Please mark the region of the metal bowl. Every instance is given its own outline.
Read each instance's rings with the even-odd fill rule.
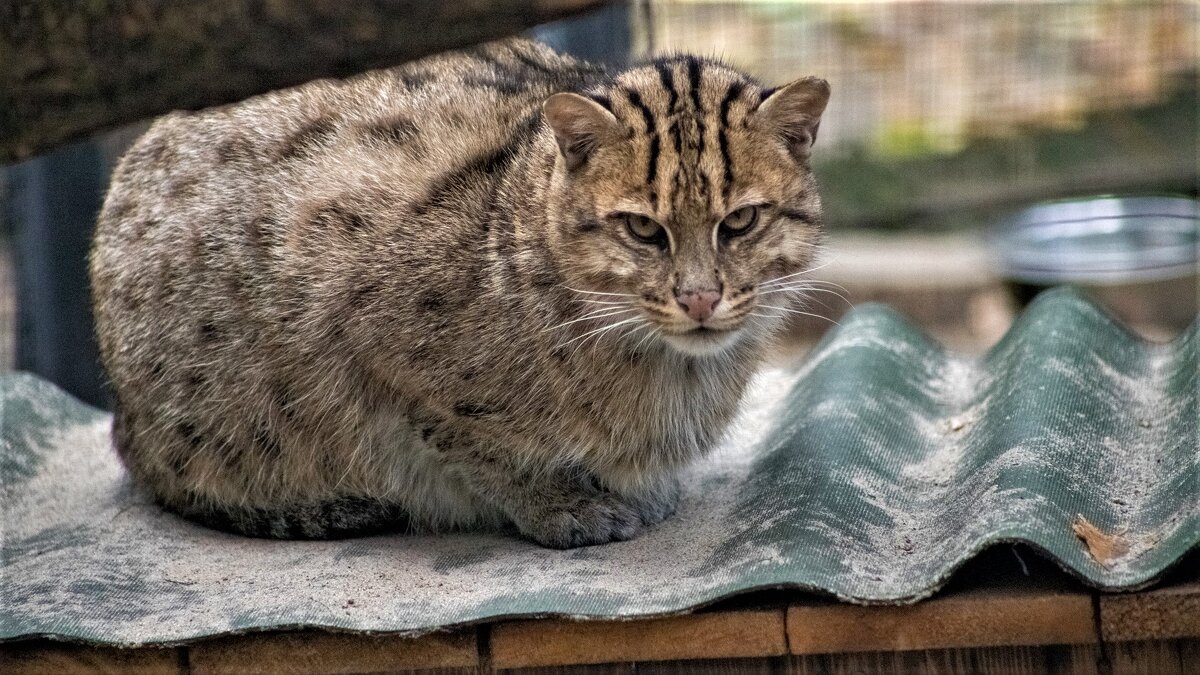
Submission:
[[[1178,197],[1101,197],[1089,199],[1047,203],[1024,210],[998,223],[989,234],[989,241],[1005,276],[1018,283],[1037,285],[1061,284],[1106,285],[1138,283],[1180,278],[1196,274],[1200,241],[1200,201]]]

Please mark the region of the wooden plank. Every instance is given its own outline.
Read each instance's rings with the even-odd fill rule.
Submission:
[[[528,668],[523,668],[512,670],[498,670],[494,672],[506,675],[635,675],[640,672],[636,665],[631,663],[622,664],[574,665],[551,666]]]
[[[716,660],[645,662],[636,664],[636,675],[775,675],[776,671],[775,663],[778,659],[772,657],[766,658],[722,659]]]
[[[1200,675],[1200,640],[1192,639],[1180,641],[1178,646],[1181,668],[1183,675]]]
[[[1184,671],[1184,665],[1181,659],[1180,644],[1168,641],[1155,641],[1153,642],[1124,642],[1111,644],[1108,649],[1112,675],[1182,675],[1186,672],[1196,673],[1196,663],[1190,664],[1188,671]]]
[[[1042,647],[1043,652],[1046,656],[1047,673],[1054,675],[1095,675],[1102,673],[1109,675],[1102,667],[1104,660],[1103,646],[1096,644],[1086,645],[1055,645]]]
[[[1027,594],[1021,593],[1008,594],[995,591],[963,594],[929,600],[911,606],[895,607],[866,607],[843,604],[794,605],[788,609],[787,626],[789,644],[792,654],[903,650],[1022,645],[1082,644],[1096,642],[1091,599],[1087,594],[1075,592]]]
[[[1200,638],[1200,580],[1187,582],[1133,594],[1108,594],[1100,596],[1100,620],[1102,635],[1107,642],[1118,642],[1136,640],[1155,640],[1185,638]]]
[[[180,648],[156,648],[124,649],[112,647],[87,646],[41,640],[0,644],[0,673],[7,675],[56,675],[74,673],[87,673],[121,675],[176,675],[183,673],[184,654]]]
[[[492,0],[488,2],[446,2],[439,0],[332,2],[325,0],[273,0],[267,3],[244,0],[127,0],[120,2],[43,1],[7,3],[0,8],[0,163],[21,159],[92,132],[182,108],[193,109],[221,104],[321,77],[339,77],[521,32],[535,25],[599,6],[603,0]]]
[[[190,672],[194,675],[215,674],[230,675],[316,675],[442,668],[475,668],[479,662],[474,631],[435,634],[414,638],[307,632],[245,635],[218,639],[190,645],[189,650]]]
[[[860,675],[867,672],[873,675],[999,675],[1099,675],[1098,648],[1094,646],[1074,648],[1058,647],[1013,646],[969,649],[893,652],[871,652],[794,656],[786,660],[776,672],[786,675]]]
[[[646,620],[622,621],[580,621],[550,620],[504,623],[491,627],[491,658],[494,668],[514,668],[540,666],[690,659],[713,659],[781,655],[787,653],[782,609],[711,613]]]
[[[1142,675],[1200,675],[1200,640],[1122,642],[1109,647],[1109,661],[1104,662],[1099,645],[1067,645],[894,652],[872,652],[733,659],[548,666],[499,671],[511,675],[769,675],[826,675],[860,673],[914,675],[924,673],[943,675],[987,673],[1073,675]],[[185,673],[183,648],[151,648],[129,649],[78,646],[41,640],[0,645],[0,671],[7,675],[92,673],[179,674]],[[295,671],[294,654],[246,653],[250,660],[239,668],[225,668],[222,672],[290,673],[295,672],[339,673],[363,667],[369,672],[463,675],[480,671],[477,666],[450,668],[410,668],[412,662],[376,660],[372,663],[352,659],[343,665],[309,664],[309,670]],[[353,636],[360,645],[376,638]],[[344,662],[346,653],[330,654]],[[314,635],[300,636],[299,640],[311,640]]]
[[[1200,675],[1200,662],[1192,658],[1200,653],[1200,640],[1125,643],[1110,662],[1106,660],[1099,645],[1020,646],[899,652],[869,652],[761,658],[576,666],[544,667],[501,671],[507,675],[660,675],[677,673],[691,675],[873,675],[982,675],[1134,675],[1149,673]]]

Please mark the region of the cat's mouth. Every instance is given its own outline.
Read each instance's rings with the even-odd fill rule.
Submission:
[[[716,328],[709,326],[701,325],[680,333],[664,333],[663,338],[665,342],[677,351],[692,356],[709,356],[717,354],[731,346],[737,341],[740,331],[738,327],[728,328]]]

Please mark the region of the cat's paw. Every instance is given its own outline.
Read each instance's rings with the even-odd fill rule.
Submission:
[[[639,512],[643,525],[648,526],[656,525],[674,514],[677,508],[680,497],[680,486],[678,480],[674,477],[670,477],[639,493],[635,496],[626,496],[627,501]]]
[[[537,517],[524,519],[516,524],[522,533],[545,547],[565,549],[628,540],[638,535],[646,523],[640,509],[614,494],[603,492],[589,495],[581,495],[564,504],[539,510]]]

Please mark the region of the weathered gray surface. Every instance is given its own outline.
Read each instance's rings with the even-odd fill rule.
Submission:
[[[349,2],[322,0],[275,0],[266,3],[243,0],[94,0],[86,3],[67,0],[1,0],[0,5],[0,163],[18,160],[94,131],[180,109],[193,109],[226,103],[320,77],[340,77],[520,32],[533,26],[604,4],[603,0],[505,0],[446,2],[439,0],[372,0]]]
[[[307,625],[369,631],[422,631],[490,618],[542,614],[620,617],[678,612],[720,597],[760,587],[789,586],[817,589],[854,601],[908,602],[934,592],[957,566],[992,542],[1028,541],[1095,586],[1107,589],[1135,588],[1152,580],[1200,541],[1197,471],[1197,325],[1170,346],[1141,344],[1076,294],[1060,290],[1036,301],[1004,340],[978,363],[952,357],[880,306],[859,308],[797,369],[763,373],[736,431],[718,454],[690,473],[679,514],[634,541],[569,551],[549,551],[504,534],[369,538],[337,542],[289,542],[243,539],[194,526],[157,509],[132,489],[108,442],[109,417],[72,400],[42,381],[22,374],[0,378],[0,466],[3,538],[0,560],[0,638],[43,634],[121,644],[164,643],[247,629]],[[1091,553],[1073,531],[1080,515],[1094,527]]]

